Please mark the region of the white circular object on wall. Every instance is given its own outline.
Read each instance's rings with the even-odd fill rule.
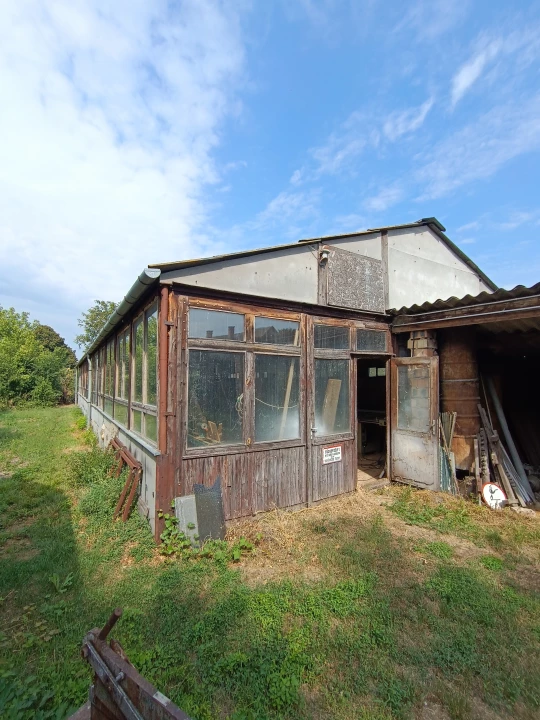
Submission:
[[[500,486],[494,483],[489,482],[484,484],[482,488],[482,497],[485,503],[492,509],[502,509],[507,502],[507,498],[504,492]]]

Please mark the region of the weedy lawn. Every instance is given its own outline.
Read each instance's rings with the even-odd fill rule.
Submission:
[[[540,680],[539,521],[506,511],[499,513],[439,495],[394,488],[375,496],[358,493],[297,513],[272,512],[230,526],[230,547],[251,547],[237,541],[244,536],[254,544],[253,552],[212,554],[195,558],[162,557],[154,546],[148,529],[135,513],[127,523],[112,523],[111,514],[123,481],[107,478],[110,457],[90,445],[75,407],[0,413],[0,718],[63,718],[86,700],[90,672],[79,656],[84,632],[104,622],[115,605],[124,607],[124,615],[114,631],[137,669],[195,719],[268,720],[283,718],[391,719],[539,718]]]

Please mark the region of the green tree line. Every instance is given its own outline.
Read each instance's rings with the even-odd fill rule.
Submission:
[[[18,313],[14,308],[5,309],[0,305],[0,407],[4,408],[24,404],[29,404],[42,406],[73,402],[76,357],[72,349],[68,347],[63,338],[52,328],[35,321],[31,322],[27,312]]]

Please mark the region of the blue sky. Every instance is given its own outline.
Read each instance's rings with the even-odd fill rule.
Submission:
[[[145,1],[5,0],[0,25],[0,302],[52,325],[72,343],[80,314],[97,298],[120,300],[145,264],[237,250],[436,216],[447,228],[448,235],[501,286],[540,281],[540,3],[431,0],[390,1],[364,0],[228,0]]]

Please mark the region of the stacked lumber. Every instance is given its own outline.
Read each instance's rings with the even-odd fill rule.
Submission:
[[[484,484],[488,482],[494,482],[504,489],[509,505],[525,507],[535,502],[534,496],[524,482],[501,441],[497,432],[494,428],[485,409],[479,403],[478,410],[480,415],[482,427],[475,442],[475,473],[477,485],[477,491],[479,495]]]

